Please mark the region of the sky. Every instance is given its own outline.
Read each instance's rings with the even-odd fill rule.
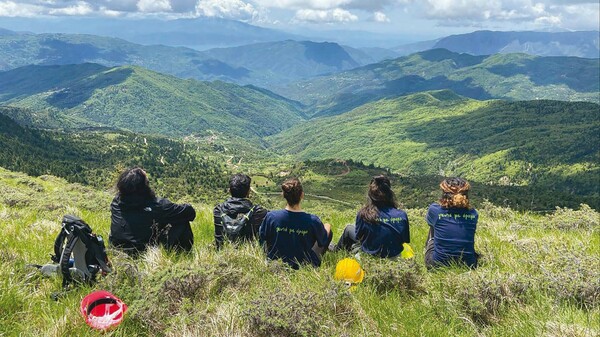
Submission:
[[[217,17],[237,20],[260,26],[298,32],[305,30],[356,30],[379,33],[413,34],[420,37],[437,37],[457,33],[484,29],[495,30],[599,30],[600,6],[598,0],[548,0],[544,1],[526,0],[327,0],[26,0],[22,1],[0,0],[0,17],[76,16],[190,18],[195,17]]]

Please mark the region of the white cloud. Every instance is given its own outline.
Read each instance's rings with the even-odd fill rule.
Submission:
[[[12,1],[0,1],[0,16],[13,17],[32,17],[38,15],[43,11],[43,7],[31,4],[18,4]]]
[[[373,16],[373,20],[376,22],[385,23],[390,22],[390,20],[385,13],[378,11],[376,11]]]
[[[48,14],[53,15],[64,15],[68,16],[87,15],[95,11],[91,7],[88,3],[83,1],[79,1],[76,5],[60,8],[55,8],[48,11]]]
[[[558,27],[574,29],[598,29],[600,18],[600,6],[597,1],[593,2],[586,0],[576,0],[572,1],[558,0],[541,1],[537,0],[426,0],[423,5],[423,13],[425,18],[438,20],[443,25],[462,26],[504,23],[509,24],[513,23],[528,26],[532,29],[537,28]]]
[[[141,0],[137,3],[137,7],[141,12],[150,13],[170,12],[172,9],[169,0]]]
[[[301,10],[304,9],[329,10],[340,9],[358,9],[368,11],[379,11],[386,7],[396,6],[394,5],[411,3],[414,0],[254,0],[259,5],[265,7],[289,9]]]
[[[229,18],[245,20],[256,18],[260,16],[259,11],[250,3],[239,0],[199,0],[196,6],[196,14],[201,16],[214,17]]]
[[[321,23],[338,23],[358,21],[358,17],[350,12],[346,10],[340,8],[336,8],[331,10],[325,10],[303,9],[297,11],[294,18],[294,21],[304,22]]]

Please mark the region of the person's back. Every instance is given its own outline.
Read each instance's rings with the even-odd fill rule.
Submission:
[[[474,246],[476,228],[478,220],[478,212],[469,206],[468,195],[470,184],[461,178],[450,178],[443,181],[440,185],[443,195],[439,203],[434,203],[430,205],[426,216],[426,220],[430,227],[430,231],[427,243],[425,261],[428,268],[440,265],[448,265],[454,262],[461,262],[470,267],[477,267],[477,256]]]
[[[368,223],[361,219],[359,214],[356,220],[356,237],[361,243],[361,248],[363,252],[380,257],[394,257],[399,255],[403,249],[403,243],[410,243],[410,239],[409,224],[407,214],[402,210],[392,207],[379,208],[379,216],[375,224]]]
[[[129,253],[134,254],[145,250],[148,245],[162,243],[168,248],[191,250],[193,243],[193,235],[189,222],[194,220],[196,214],[194,208],[187,204],[175,204],[164,198],[157,198],[150,188],[145,172],[138,167],[124,172],[120,177],[117,186],[119,192],[111,202],[111,229],[109,237],[109,241],[112,245]]]
[[[408,216],[404,211],[399,209],[389,178],[381,175],[373,177],[369,185],[367,196],[367,202],[358,213],[354,224],[347,225],[337,244],[331,250],[343,249],[354,252],[359,249],[368,254],[384,258],[392,258],[397,256],[404,250],[403,243],[410,243],[410,236]]]
[[[229,188],[231,195],[226,201],[218,205],[213,209],[213,213],[215,230],[215,244],[217,248],[221,248],[225,240],[237,241],[252,240],[258,238],[258,229],[267,212],[264,208],[258,205],[254,205],[248,198],[250,190],[251,179],[247,175],[241,174],[236,174],[230,179]]]
[[[293,268],[298,269],[300,264],[309,263],[315,266],[320,266],[320,256],[324,253],[332,238],[330,224],[323,224],[317,216],[302,211],[300,205],[303,195],[302,187],[298,179],[291,179],[282,184],[282,189],[288,204],[285,209],[268,212],[261,225],[259,232],[260,242],[264,246],[269,259],[281,259]]]

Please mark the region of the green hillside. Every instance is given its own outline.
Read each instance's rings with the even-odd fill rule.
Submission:
[[[335,158],[375,164],[408,176],[433,175],[458,175],[487,184],[517,186],[542,185],[571,194],[587,195],[598,202],[599,149],[600,137],[599,107],[596,103],[546,101],[507,102],[503,101],[478,101],[461,97],[448,90],[416,94],[396,99],[386,99],[364,105],[346,114],[313,120],[299,125],[269,138],[272,149],[304,159],[318,159]]]
[[[36,130],[21,126],[5,115],[20,114],[19,108],[0,108],[0,167],[23,172],[36,176],[49,174],[62,177],[74,182],[90,185],[104,189],[111,189],[117,176],[125,167],[142,166],[148,171],[155,182],[157,191],[175,198],[186,196],[201,200],[222,195],[227,181],[227,170],[222,160],[200,144],[171,140],[167,138],[112,131],[81,131],[59,132]]]
[[[296,83],[276,91],[286,96],[312,106],[312,113],[316,116],[333,115],[348,111],[365,103],[384,98],[390,98],[417,92],[432,90],[449,89],[461,95],[477,99],[498,98],[512,100],[552,99],[552,100],[600,102],[600,85],[599,81],[600,59],[588,59],[572,57],[539,57],[522,54],[499,54],[488,56],[476,56],[454,53],[444,49],[435,49],[392,60],[389,60],[344,72]]]
[[[123,67],[107,68],[94,64],[57,66],[28,66],[0,73],[0,103],[39,111],[50,110],[62,119],[73,121],[64,127],[90,126],[107,126],[126,129],[138,132],[176,136],[186,136],[192,134],[206,135],[213,131],[226,133],[249,139],[257,140],[262,136],[270,135],[289,127],[303,119],[296,104],[265,90],[252,87],[242,87],[221,82],[200,82],[193,80],[184,80],[150,71],[139,67]]]

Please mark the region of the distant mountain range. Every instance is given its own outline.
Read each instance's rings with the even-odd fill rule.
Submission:
[[[302,40],[307,38],[273,29],[264,28],[233,20],[206,17],[191,19],[166,20],[158,19],[143,19],[74,17],[44,17],[34,18],[0,17],[0,27],[16,31],[39,33],[93,34],[102,36],[119,38],[136,43],[150,45],[160,44],[170,46],[180,46],[198,49],[206,49],[218,47],[229,47],[261,42],[276,41],[291,39]]]
[[[496,98],[514,100],[554,99],[555,100],[600,102],[600,85],[599,81],[600,59],[591,59],[571,57],[540,57],[523,54],[499,54],[488,56],[476,56],[456,53],[443,49],[434,49],[391,60],[365,66],[351,70],[296,83],[276,90],[281,95],[300,101],[309,106],[312,114],[318,116],[339,114],[369,102],[388,97],[394,97],[429,90],[450,89],[461,95],[477,99],[487,99]]]
[[[222,82],[201,82],[193,80],[185,80],[132,66],[110,68],[90,63],[76,65],[44,66],[27,66],[0,73],[0,103],[31,109],[35,111],[48,111],[66,127],[108,126],[146,133],[174,136],[205,135],[212,131],[223,132],[248,139],[257,140],[264,136],[276,133],[302,120],[303,116],[296,104],[263,89],[249,86],[243,87]],[[42,122],[47,121],[47,117],[38,117]],[[41,128],[45,125],[33,125]]]
[[[18,33],[7,31],[0,35],[0,70],[7,70],[31,64],[58,65],[92,62],[108,66],[135,65],[184,78],[193,78],[201,80],[221,80],[241,84],[251,84],[268,88],[311,77],[350,69],[385,59],[392,55],[384,49],[372,48],[365,51],[326,42],[294,41],[290,40],[246,45],[239,47],[213,49],[202,52],[187,48],[178,48],[159,45],[145,46],[114,38],[89,35],[65,34],[44,34]]]
[[[402,55],[406,55],[430,49],[442,48],[459,53],[466,53],[474,55],[490,55],[498,53],[524,53],[541,56],[573,56],[587,58],[600,58],[600,31],[559,32],[537,32],[527,31],[521,32],[507,31],[477,31],[471,33],[448,36],[440,39],[409,44],[392,49]]]

